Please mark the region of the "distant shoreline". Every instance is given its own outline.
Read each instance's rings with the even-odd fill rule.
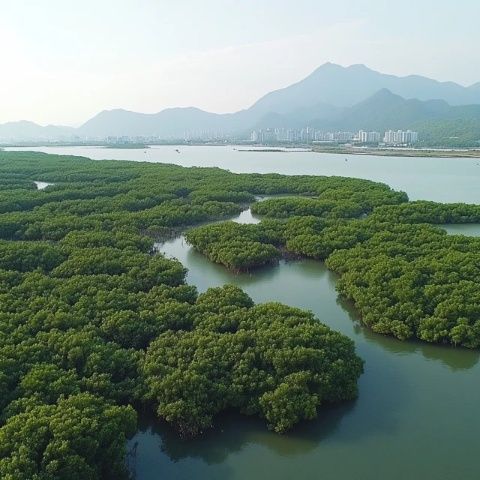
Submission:
[[[108,149],[136,149],[143,150],[158,146],[183,148],[194,147],[231,147],[238,152],[279,153],[324,153],[342,155],[364,155],[396,157],[453,158],[480,158],[480,149],[437,149],[433,148],[429,149],[402,148],[394,149],[367,147],[368,148],[354,147],[331,147],[315,145],[311,146],[306,144],[295,146],[297,147],[282,145],[275,146],[247,145],[216,143],[192,143],[186,144],[176,143],[162,144],[158,143],[144,144],[121,144],[91,143],[87,144],[79,143],[52,144],[44,143],[38,143],[36,144],[5,144],[0,146],[0,151],[5,149],[14,148],[28,149],[30,147],[34,148],[43,147],[96,147]]]
[[[278,147],[274,147],[268,148],[236,148],[237,151],[242,152],[252,152],[275,153],[300,153],[313,152],[312,148],[300,148]]]
[[[150,146],[146,144],[108,144],[104,145],[104,148],[111,149],[146,149],[150,148]]]
[[[397,149],[363,148],[325,148],[314,146],[311,151],[318,153],[326,153],[346,155],[368,155],[383,156],[406,157],[425,157],[448,158],[480,158],[480,150],[457,150],[415,149]]]

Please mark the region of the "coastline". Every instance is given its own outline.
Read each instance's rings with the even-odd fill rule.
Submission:
[[[461,150],[421,149],[394,149],[360,148],[325,148],[314,146],[311,151],[318,153],[326,153],[346,155],[370,155],[381,156],[404,157],[426,157],[449,158],[480,158],[480,149],[474,150]]]
[[[370,155],[375,156],[398,157],[450,158],[480,158],[480,148],[476,149],[437,149],[433,148],[417,149],[413,148],[405,149],[401,148],[395,149],[367,147],[330,147],[304,144],[295,146],[275,145],[245,145],[232,143],[228,144],[222,143],[190,143],[186,144],[176,143],[167,144],[163,143],[139,144],[120,144],[92,143],[87,144],[79,143],[51,144],[43,143],[33,144],[5,144],[0,146],[0,151],[7,151],[12,148],[19,148],[23,149],[45,147],[93,147],[109,149],[134,150],[150,149],[157,146],[166,147],[177,147],[181,148],[194,147],[230,147],[239,152],[274,153],[323,153],[343,155]]]

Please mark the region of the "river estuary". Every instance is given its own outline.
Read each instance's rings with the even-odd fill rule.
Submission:
[[[191,249],[181,236],[158,246],[159,251],[179,259],[189,270],[187,280],[201,291],[227,283],[239,285],[257,302],[276,301],[311,310],[323,322],[354,339],[358,353],[365,361],[365,372],[359,381],[360,393],[356,401],[336,407],[320,410],[318,420],[301,425],[288,435],[281,436],[269,432],[262,421],[229,413],[218,419],[216,428],[200,438],[183,442],[165,425],[148,418],[141,419],[140,429],[128,445],[136,454],[129,459],[137,480],[195,479],[214,480],[262,480],[266,478],[301,480],[319,478],[327,480],[479,479],[478,436],[480,429],[480,375],[479,352],[414,342],[403,342],[373,333],[359,324],[354,308],[338,298],[335,288],[336,277],[319,262],[311,260],[289,261],[249,274],[234,275]],[[451,159],[344,156],[310,153],[239,152],[230,147],[179,147],[180,154],[171,146],[137,150],[124,150],[78,147],[37,149],[51,153],[82,155],[97,159],[107,158],[176,163],[188,166],[218,166],[237,172],[267,172],[353,176],[386,182],[395,188],[405,190],[412,199],[480,203],[480,161],[476,159]],[[447,227],[451,234],[480,235],[480,225]],[[257,222],[248,209],[235,219],[241,222]]]

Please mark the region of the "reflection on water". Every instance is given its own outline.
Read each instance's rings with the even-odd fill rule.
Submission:
[[[374,333],[362,326],[351,304],[338,297],[335,288],[336,276],[321,263],[313,260],[284,261],[251,274],[233,274],[194,251],[180,237],[159,245],[159,250],[180,260],[189,269],[187,281],[203,291],[210,287],[231,283],[241,286],[256,302],[277,301],[311,310],[323,322],[354,339],[358,353],[366,361],[364,374],[359,381],[360,396],[356,401],[321,409],[317,421],[303,423],[287,435],[273,434],[266,429],[263,421],[231,413],[221,415],[216,421],[216,427],[201,437],[190,441],[182,441],[164,424],[150,417],[143,418],[140,430],[128,445],[138,444],[136,459],[136,480],[185,479],[262,479],[273,476],[277,479],[309,479],[313,478],[369,480],[379,478],[398,480],[407,478],[478,479],[476,460],[477,432],[480,428],[480,417],[477,413],[480,395],[478,352],[416,342],[403,342]],[[234,220],[244,222],[256,221],[247,210]]]
[[[454,348],[446,345],[430,344],[417,340],[411,340],[407,342],[401,342],[396,339],[379,334],[362,325],[358,314],[351,302],[341,297],[337,297],[337,303],[343,310],[347,312],[350,319],[353,323],[353,329],[356,335],[361,335],[369,342],[375,342],[384,349],[396,355],[408,355],[414,353],[421,354],[424,358],[441,362],[453,371],[457,370],[470,369],[478,362],[480,354],[479,350],[471,350],[460,348]]]
[[[339,422],[344,415],[353,408],[355,402],[350,402],[343,405],[334,407],[326,407],[315,421],[301,424],[290,436],[271,435],[265,428],[264,422],[257,418],[244,416],[234,412],[225,412],[216,419],[216,427],[208,431],[199,438],[179,441],[178,434],[163,422],[157,420],[151,415],[146,414],[139,419],[139,430],[146,436],[152,436],[153,441],[159,440],[162,452],[166,454],[171,461],[176,462],[188,458],[199,458],[208,465],[222,464],[230,454],[240,451],[251,443],[260,443],[273,453],[282,456],[292,456],[301,455],[316,448],[319,443],[337,428]]]

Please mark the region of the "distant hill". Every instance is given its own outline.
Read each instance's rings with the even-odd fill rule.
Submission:
[[[166,138],[183,136],[185,131],[216,131],[228,133],[236,133],[253,128],[282,127],[301,127],[313,119],[333,119],[345,108],[362,102],[376,93],[386,89],[402,97],[423,100],[440,99],[453,105],[480,104],[480,87],[476,84],[469,88],[450,82],[440,82],[419,76],[397,77],[376,72],[362,65],[355,65],[348,67],[328,63],[323,65],[303,80],[283,89],[272,92],[264,96],[248,109],[232,114],[218,114],[206,112],[195,108],[179,108],[167,109],[155,114],[144,114],[119,110],[103,111],[84,124],[78,131],[80,135],[98,136],[145,135],[159,135]]]
[[[315,120],[317,125],[337,125],[347,129],[366,128],[394,128],[398,125],[409,127],[412,123],[435,118],[443,111],[449,110],[449,104],[454,105],[480,104],[480,84],[464,87],[452,82],[440,82],[419,76],[397,77],[376,72],[363,65],[355,65],[348,67],[328,63],[321,66],[305,79],[288,87],[267,94],[246,110],[231,114],[218,114],[206,112],[195,108],[180,108],[168,109],[156,114],[143,114],[121,110],[104,111],[84,124],[78,131],[80,135],[98,136],[145,135],[158,135],[168,138],[182,137],[186,131],[217,131],[227,133],[237,133],[255,128],[300,128]],[[342,114],[349,108],[353,108],[348,113],[350,121]]]
[[[472,92],[480,92],[480,82],[479,82],[469,87],[469,90]]]
[[[342,107],[348,107],[364,100],[380,90],[386,89],[405,98],[415,98],[420,100],[441,99],[452,105],[480,104],[480,90],[479,83],[467,88],[453,82],[440,82],[425,77],[414,75],[402,77],[380,73],[370,69],[363,65],[354,65],[347,67],[328,63],[321,66],[307,77],[299,82],[285,88],[271,92],[260,99],[249,109],[262,114],[270,112],[285,113],[295,109],[318,103],[324,103]]]
[[[17,121],[0,124],[0,140],[4,140],[9,141],[13,139],[18,140],[29,140],[33,139],[46,140],[56,139],[62,137],[70,137],[75,134],[75,129],[71,127],[55,126],[56,125],[41,126],[33,122],[25,121]]]
[[[267,94],[249,108],[235,113],[223,114],[210,113],[193,107],[168,109],[152,114],[138,113],[120,109],[102,111],[77,129],[52,126],[43,127],[29,122],[16,122],[0,125],[0,139],[50,139],[74,135],[92,138],[103,138],[109,136],[156,136],[166,139],[183,138],[185,132],[193,133],[210,132],[245,134],[255,128],[279,127],[300,128],[307,125],[350,130],[362,129],[410,128],[430,122],[456,122],[465,128],[472,129],[471,138],[476,137],[477,106],[480,102],[480,82],[467,88],[452,82],[441,82],[417,75],[401,77],[380,73],[361,65],[345,67],[327,62],[303,80],[287,87]]]
[[[187,132],[217,131],[235,133],[250,128],[255,124],[257,117],[251,115],[246,110],[232,114],[219,114],[207,112],[193,107],[186,108],[173,108],[164,110],[158,113],[152,114],[137,113],[119,109],[102,111],[84,124],[77,131],[79,135],[98,136],[160,136],[164,138],[181,138]]]
[[[254,124],[254,128],[281,128],[285,127],[294,128],[302,128],[310,124],[311,120],[319,121],[323,120],[325,121],[338,118],[345,109],[324,103],[318,103],[310,106],[296,108],[285,113],[272,113],[272,112],[265,114]]]
[[[166,137],[174,135],[183,134],[184,131],[203,127],[206,129],[213,129],[221,127],[220,115],[206,112],[196,108],[175,108],[171,109],[167,109],[155,114],[147,114],[128,111],[120,109],[103,111],[101,112],[81,126],[78,131],[81,135],[96,136],[141,135],[150,136],[162,134]]]
[[[359,129],[380,130],[387,128],[400,129],[408,128],[415,122],[423,121],[448,115],[452,107],[446,102],[442,100],[431,100],[423,101],[416,99],[405,99],[386,89],[382,89],[367,99],[351,107],[343,109],[337,116],[326,119],[310,120],[313,126],[355,131]]]
[[[443,100],[431,100],[423,101],[415,99],[405,99],[393,93],[386,89],[382,89],[371,97],[349,108],[344,109],[334,117],[327,119],[310,120],[308,124],[319,129],[355,131],[360,129],[382,131],[389,129],[412,129],[420,132],[420,137],[425,143],[443,145],[467,145],[478,146],[480,139],[480,105],[451,106]]]

